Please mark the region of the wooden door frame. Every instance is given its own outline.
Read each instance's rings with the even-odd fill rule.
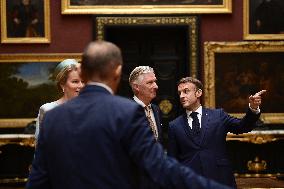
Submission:
[[[117,16],[112,16],[110,17],[95,17],[95,35],[94,37],[98,40],[105,40],[105,35],[106,27],[111,26],[169,26],[186,26],[188,29],[188,38],[187,42],[188,52],[188,59],[189,69],[190,76],[198,78],[199,75],[198,70],[198,16],[159,16],[150,17],[140,16],[142,17],[136,16],[129,16],[125,17]]]

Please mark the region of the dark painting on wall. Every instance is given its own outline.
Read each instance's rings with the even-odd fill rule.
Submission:
[[[224,108],[226,112],[234,116],[239,117],[243,116],[247,110],[250,96],[261,90],[268,90],[263,96],[262,104],[260,108],[262,113],[260,119],[267,124],[284,124],[284,111],[283,107],[284,101],[284,71],[284,66],[283,62],[284,58],[284,43],[281,41],[254,41],[252,42],[205,42],[204,57],[204,105],[213,108]]]
[[[43,22],[44,18],[44,11],[43,0],[31,1],[33,0],[8,0],[7,3],[7,31],[8,29],[7,37],[43,37],[44,35],[44,26]]]
[[[1,39],[2,43],[47,43],[50,41],[49,10],[49,0],[1,0],[1,6],[3,7],[1,13],[1,19],[2,37]]]
[[[282,0],[244,0],[244,38],[249,40],[262,39],[284,39],[284,1]]]
[[[284,96],[284,85],[284,72],[279,70],[284,70],[284,63],[283,65],[284,56],[284,52],[272,52],[270,53],[216,53],[215,60],[216,72],[215,70],[216,98],[216,107],[223,107],[227,112],[234,113],[244,112],[248,104],[248,97],[263,89],[267,90],[267,92],[263,97],[263,101],[261,109],[263,113],[276,112],[283,112]]]
[[[277,34],[284,33],[284,1],[282,0],[251,0],[249,5],[250,25],[250,33],[255,34]]]

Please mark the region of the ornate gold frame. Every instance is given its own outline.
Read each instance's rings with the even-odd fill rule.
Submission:
[[[125,6],[115,5],[109,5],[105,6],[101,5],[85,5],[75,6],[70,4],[70,0],[61,0],[61,10],[62,14],[102,14],[106,15],[115,14],[185,14],[192,13],[190,14],[213,13],[232,13],[232,0],[223,0],[223,5],[131,5]]]
[[[12,144],[21,146],[29,148],[34,148],[35,146],[35,139],[33,134],[1,134],[0,137],[0,147],[3,146]],[[14,178],[1,178],[0,180],[0,184],[23,184],[27,182],[28,180],[28,178],[20,178],[16,177]],[[0,148],[0,154],[3,153]],[[19,159],[20,161],[21,157],[19,157]]]
[[[251,0],[243,0],[243,38],[246,40],[275,40],[284,39],[284,34],[252,34],[249,32],[249,28],[250,22],[249,23],[250,18],[249,13],[249,1]]]
[[[229,132],[226,138],[227,141],[237,141],[250,143],[255,144],[264,144],[281,140],[284,140],[284,131],[282,130],[272,130],[268,131],[252,131],[248,133],[238,134],[238,135],[230,133]]]
[[[191,76],[196,77],[198,76],[198,72],[197,68],[198,64],[198,56],[197,52],[198,48],[198,34],[197,21],[197,17],[193,16],[186,16],[174,17],[167,16],[165,17],[96,17],[96,38],[99,39],[104,39],[105,33],[105,27],[108,26],[117,25],[122,26],[137,25],[135,26],[144,25],[144,26],[151,25],[155,25],[159,26],[168,25],[183,25],[188,26],[189,30],[188,42],[189,52],[189,62],[190,72]]]
[[[43,37],[13,37],[8,37],[7,32],[7,19],[6,4],[6,0],[1,0],[1,43],[50,43],[51,39],[50,30],[50,0],[44,0],[44,30],[45,36]]]
[[[22,146],[30,147],[34,147],[35,145],[35,139],[33,134],[1,134],[0,137],[0,147],[9,144],[16,144]]]
[[[59,54],[53,53],[55,54],[0,54],[0,64],[7,63],[11,64],[13,63],[34,62],[59,62],[65,59],[70,58],[77,59],[75,60],[81,61],[81,54],[79,53],[66,53],[62,54],[58,53]],[[0,119],[0,128],[17,128],[24,127],[30,122],[36,118],[21,118],[3,119],[4,118]]]
[[[261,53],[268,52],[284,52],[284,42],[259,42],[205,42],[204,47],[204,101],[206,106],[213,108],[215,107],[215,53],[230,53],[234,52],[238,53],[243,52],[247,53],[250,52],[257,52]],[[284,123],[284,113],[275,113],[261,113],[261,119],[264,123],[273,124]],[[240,117],[245,114],[239,113],[235,114],[232,114],[233,116]]]

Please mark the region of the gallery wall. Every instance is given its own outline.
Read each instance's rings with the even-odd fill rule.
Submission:
[[[51,13],[51,44],[0,44],[0,53],[78,53],[82,52],[87,43],[92,40],[93,25],[92,20],[92,15],[61,15],[61,1],[50,1]],[[200,24],[200,49],[202,55],[203,41],[238,41],[242,40],[242,9],[243,5],[242,1],[233,1],[233,14],[215,14],[201,15]]]

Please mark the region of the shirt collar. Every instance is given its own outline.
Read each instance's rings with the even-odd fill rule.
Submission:
[[[202,116],[202,106],[198,106],[200,107],[194,112],[196,112]],[[186,113],[188,117],[192,112],[193,111],[186,110]]]
[[[134,98],[134,102],[135,101],[144,108],[146,107],[146,106],[138,97],[134,95],[133,100]],[[147,105],[149,106],[152,104]]]
[[[89,82],[86,84],[90,85],[94,85],[99,86],[104,88],[112,94],[114,94],[113,90],[108,86],[106,84],[97,82]]]

